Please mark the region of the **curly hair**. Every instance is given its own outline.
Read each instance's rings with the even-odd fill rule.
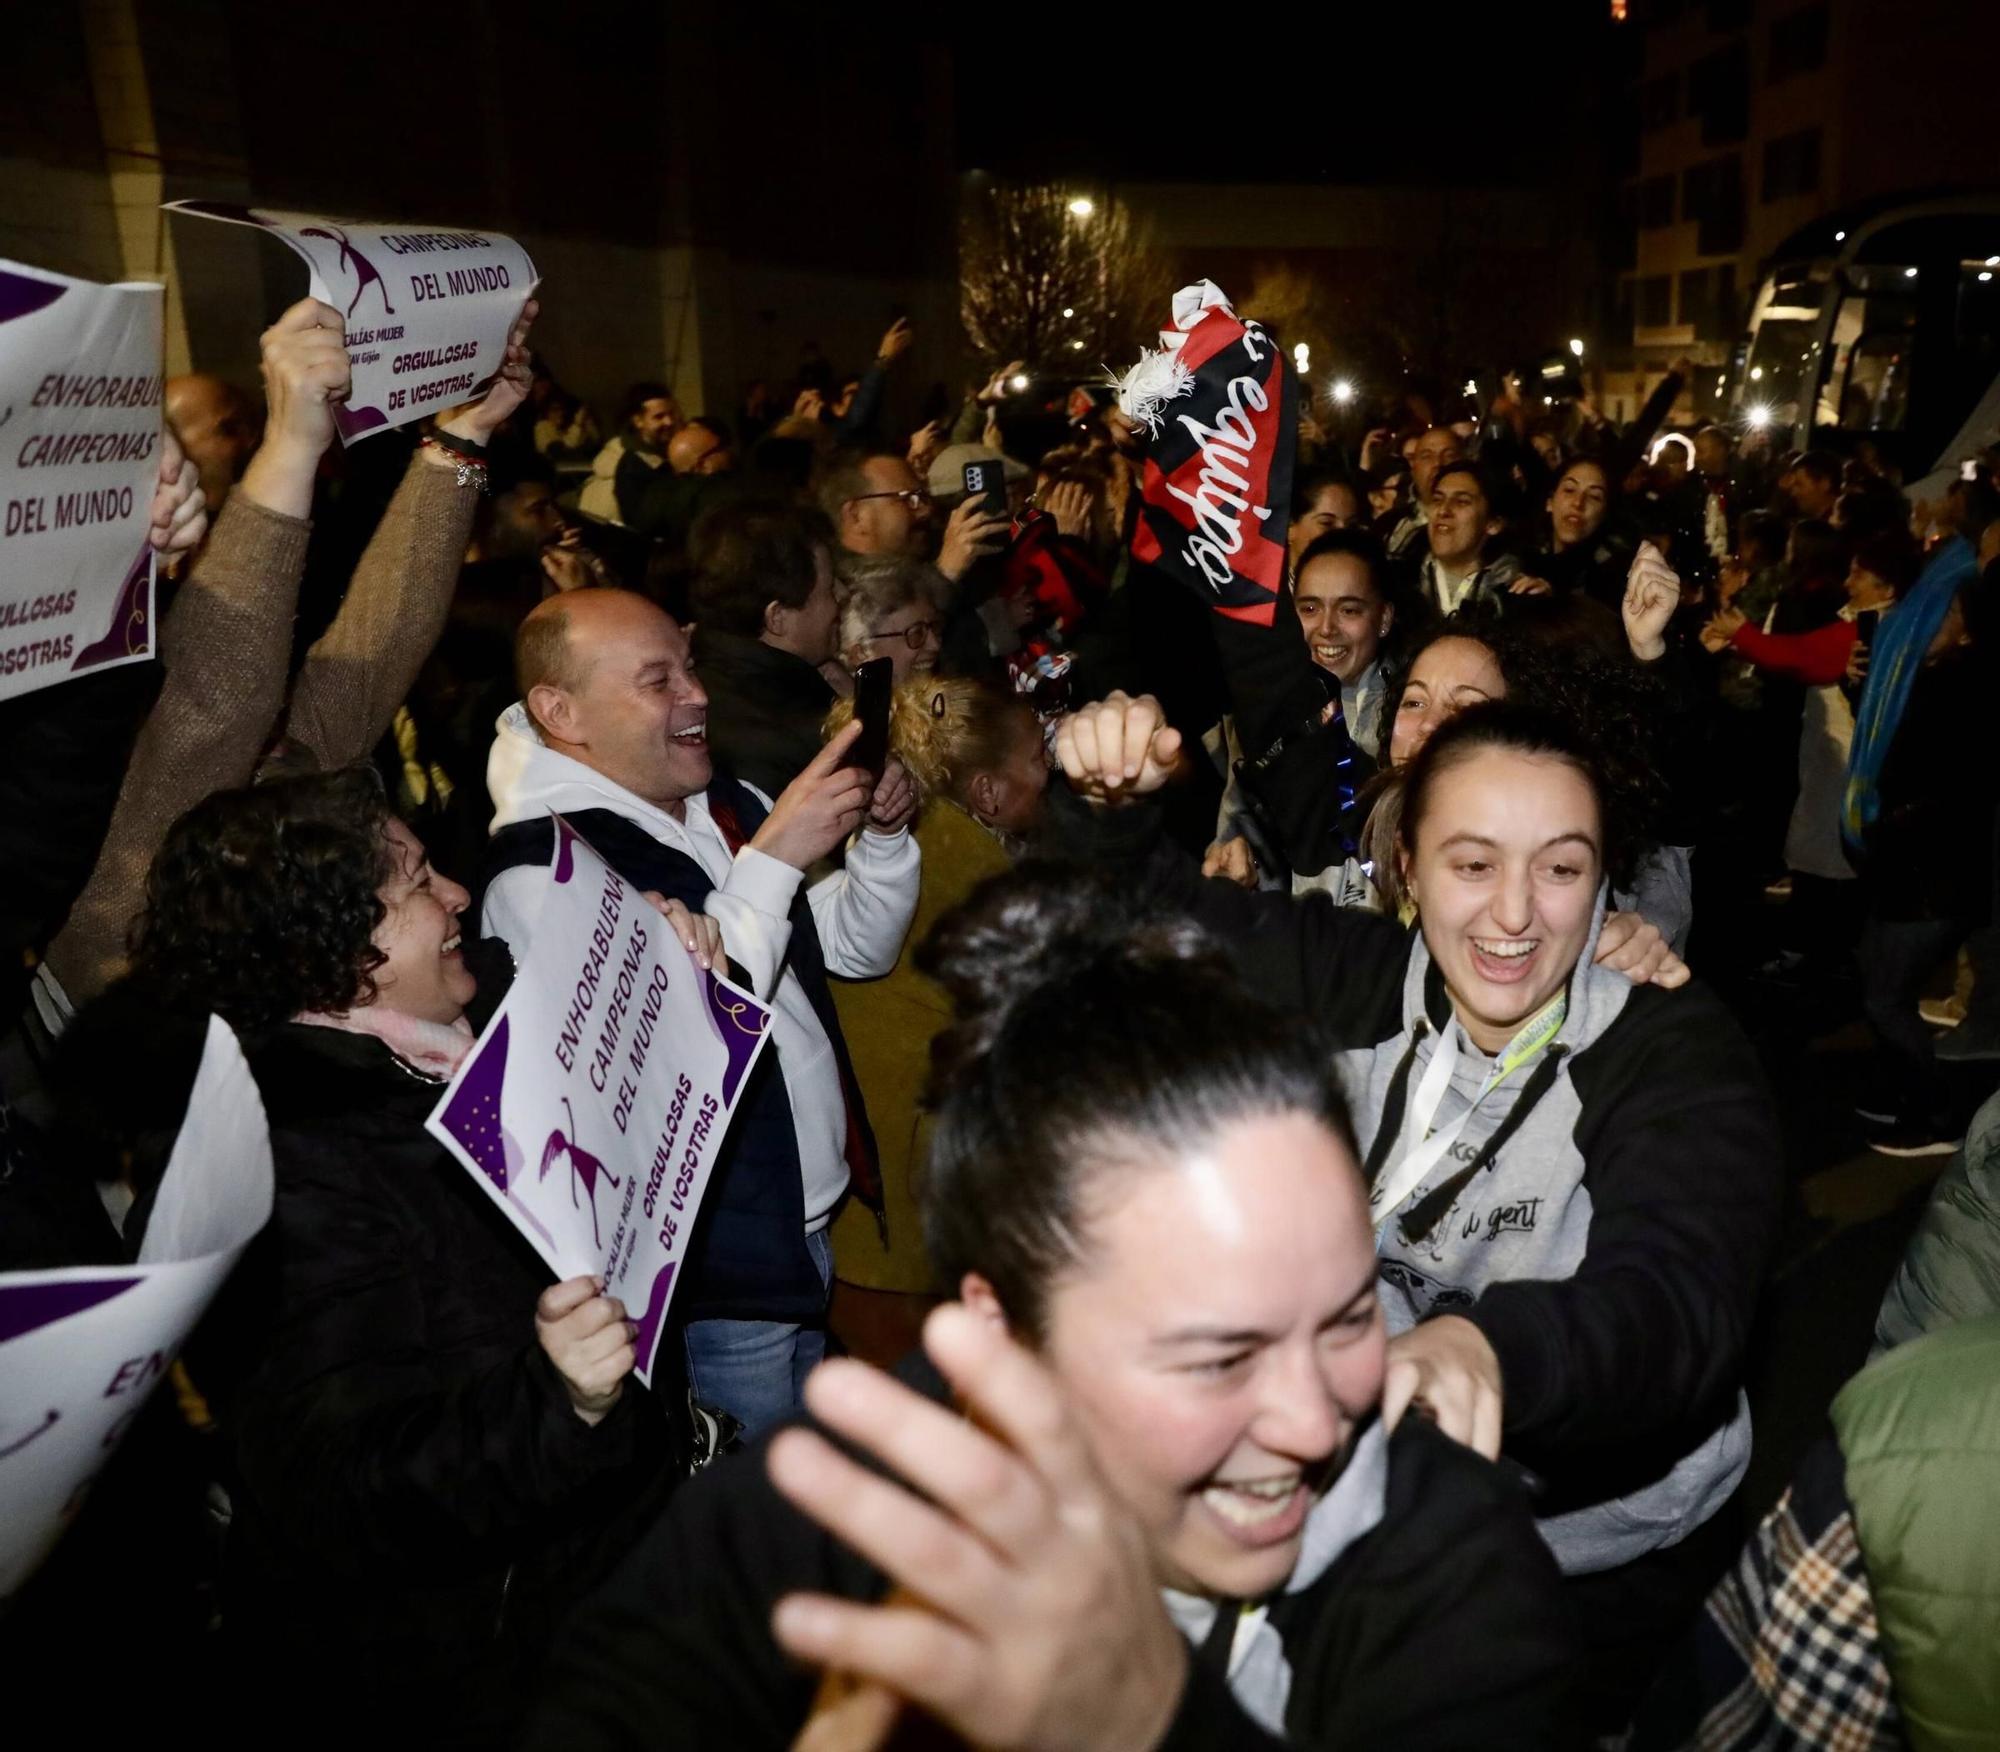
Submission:
[[[373,974],[386,958],[371,940],[386,911],[377,893],[391,866],[386,831],[391,814],[375,772],[358,767],[214,793],[174,822],[148,874],[146,906],[133,932],[133,973],[161,1003],[177,1008],[213,1010],[238,1031],[255,1036],[303,1012],[343,1012],[374,1000]]]

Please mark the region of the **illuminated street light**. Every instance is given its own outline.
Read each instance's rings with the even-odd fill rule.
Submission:
[[[1084,350],[1085,343],[1080,340],[1074,340],[1069,343],[1071,351],[1080,351]]]
[[[1919,270],[1913,266],[1904,269],[1904,277],[1909,278],[1917,278]]]
[[[1750,374],[1751,381],[1761,381],[1764,374],[1762,366],[1752,367]]]
[[[1333,400],[1338,404],[1346,404],[1352,400],[1354,393],[1354,386],[1347,379],[1339,379],[1333,384],[1331,392]]]
[[[1075,314],[1073,307],[1064,307],[1061,312],[1062,317],[1066,319],[1073,318]]]
[[[1070,214],[1081,219],[1088,219],[1094,212],[1094,202],[1088,196],[1079,196],[1069,200],[1068,209]]]
[[[1985,259],[1984,266],[1991,268],[2000,267],[2000,255],[1994,255]]]
[[[1994,277],[1992,271],[1981,271],[1976,278],[1981,282],[1990,282]]]
[[[1837,243],[1844,242],[1847,234],[1845,230],[1838,230],[1834,235],[1834,239]]]
[[[1570,351],[1576,358],[1581,359],[1585,352],[1585,341],[1580,338],[1571,338],[1568,343]]]
[[[1009,388],[1016,393],[1026,392],[1031,381],[1025,373],[1016,373],[1009,380]]]

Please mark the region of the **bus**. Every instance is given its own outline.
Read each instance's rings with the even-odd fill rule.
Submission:
[[[1932,490],[1958,472],[1959,461],[2000,439],[2000,192],[1891,198],[1826,216],[1785,240],[1756,293],[1727,394],[1729,413],[1744,428],[1767,431],[1777,447],[1853,450],[1865,441],[1902,469],[1912,488],[1930,482]]]

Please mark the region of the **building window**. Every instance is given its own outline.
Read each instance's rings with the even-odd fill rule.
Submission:
[[[1638,223],[1641,230],[1651,230],[1669,227],[1675,222],[1675,177],[1670,173],[1646,179],[1638,186]]]
[[[1695,339],[1702,342],[1723,341],[1732,338],[1735,327],[1735,266],[1733,262],[1716,266],[1685,271],[1679,277],[1679,323],[1693,330]]]
[[[1646,276],[1637,281],[1637,304],[1636,327],[1640,329],[1655,329],[1671,327],[1673,323],[1673,280],[1671,275]]]
[[[1826,0],[1819,0],[1775,21],[1771,27],[1766,83],[1776,84],[1796,75],[1812,72],[1826,64],[1830,11]]]
[[[1820,182],[1821,130],[1812,128],[1767,142],[1764,148],[1761,200],[1765,203],[1816,192]]]
[[[1698,224],[1697,248],[1702,255],[1730,254],[1742,247],[1744,236],[1744,209],[1740,155],[1730,154],[1689,168],[1683,175],[1681,219]]]
[[[1700,118],[1702,144],[1709,147],[1739,143],[1747,136],[1749,110],[1749,59],[1745,42],[1740,39],[1694,63],[1688,70],[1687,113]]]

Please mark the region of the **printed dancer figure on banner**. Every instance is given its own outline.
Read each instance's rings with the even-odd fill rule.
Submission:
[[[559,1154],[568,1155],[572,1187],[573,1207],[577,1202],[576,1186],[579,1178],[590,1200],[593,1220],[593,1239],[601,1246],[595,1198],[597,1180],[601,1177],[617,1190],[622,1184],[598,1159],[584,1151],[573,1141],[576,1130],[573,1111],[565,1095],[561,1100],[568,1117],[571,1137],[567,1139],[560,1127],[552,1132],[545,1146],[538,1179],[544,1179]]]
[[[342,268],[351,268],[357,279],[356,291],[344,314],[349,316],[353,314],[369,284],[380,287],[385,314],[395,315],[394,307],[389,303],[386,282],[376,267],[352,245],[345,233],[338,228],[330,226],[301,228],[298,235],[302,237],[323,237],[338,243]]]

